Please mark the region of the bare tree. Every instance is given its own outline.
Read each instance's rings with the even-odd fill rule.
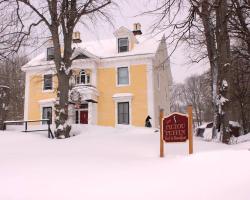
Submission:
[[[170,108],[171,112],[179,112],[184,113],[186,110],[186,103],[184,98],[183,91],[182,93],[184,85],[181,83],[178,84],[173,84],[171,88],[171,93],[170,104]]]
[[[232,64],[233,66],[231,70],[232,88],[233,86],[232,94],[232,98],[234,109],[235,107],[234,112],[238,113],[236,121],[240,122],[242,126],[243,131],[244,135],[250,131],[250,79],[250,69],[249,60],[237,53],[235,54],[234,52],[233,56],[233,60]]]
[[[210,78],[210,74],[209,73],[205,73],[201,75],[194,75],[186,79],[184,84],[181,83],[173,85],[171,96],[171,111],[184,112],[185,112],[187,106],[191,104],[193,105],[194,115],[194,121],[198,126],[200,125],[205,121],[211,121],[212,117],[211,110],[212,107],[211,102],[211,97],[210,93],[211,87],[208,80]]]
[[[23,119],[24,95],[25,81],[25,77],[24,72],[21,71],[21,66],[23,66],[27,61],[26,57],[16,55],[15,57],[10,58],[7,60],[0,62],[0,85],[5,85],[9,87],[9,93],[8,110],[6,118],[8,120],[19,120]]]
[[[229,119],[234,116],[230,116],[232,108],[230,96],[231,85],[230,81],[229,70],[231,67],[230,53],[229,20],[231,11],[229,9],[229,5],[227,0],[216,0],[212,1],[206,0],[201,1],[197,0],[192,0],[188,1],[184,0],[163,0],[161,1],[157,1],[156,8],[150,11],[146,12],[146,14],[153,14],[159,17],[153,25],[152,30],[157,32],[168,31],[168,37],[172,43],[172,41],[176,41],[176,45],[181,41],[193,41],[201,47],[202,41],[205,45],[211,68],[211,83],[212,91],[211,89],[213,103],[214,117],[214,122],[213,137],[216,137],[219,129],[221,130],[222,142],[229,143]],[[199,36],[197,40],[195,35],[203,35],[203,40]]]
[[[56,105],[56,118],[55,123],[56,125],[55,134],[57,138],[66,138],[70,136],[71,125],[67,122],[68,116],[68,102],[69,82],[72,72],[71,70],[73,49],[72,48],[72,36],[75,28],[78,23],[87,23],[87,21],[91,21],[95,23],[94,21],[99,18],[105,19],[106,21],[110,20],[107,10],[108,5],[111,5],[111,0],[55,0],[51,1],[49,0],[45,1],[41,0],[40,1],[30,0],[7,0],[2,2],[1,0],[2,6],[8,5],[13,7],[15,12],[15,16],[20,24],[21,30],[18,35],[15,31],[13,32],[19,36],[18,44],[20,45],[25,37],[30,35],[33,28],[39,25],[45,26],[50,34],[53,42],[54,50],[54,62],[57,74],[58,84],[58,101]],[[9,33],[7,36],[11,35],[13,33]]]

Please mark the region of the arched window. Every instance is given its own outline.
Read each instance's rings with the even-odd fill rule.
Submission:
[[[79,84],[90,84],[90,75],[89,74],[84,71],[86,70],[81,70],[79,74],[76,78],[76,83]]]

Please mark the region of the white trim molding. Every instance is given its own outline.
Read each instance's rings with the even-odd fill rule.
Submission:
[[[30,88],[30,73],[26,72],[25,81],[25,92],[24,107],[24,120],[28,120],[29,102],[29,96],[30,90],[29,92]]]
[[[118,65],[120,66],[116,66],[115,70],[116,68],[116,87],[123,87],[130,86],[131,82],[130,71],[130,65]],[[120,68],[128,68],[128,84],[118,84],[118,77],[119,79],[118,74],[118,69]]]
[[[133,94],[131,93],[117,93],[112,96],[112,97],[115,102],[115,126],[131,126],[132,124],[132,102]],[[118,115],[117,117],[118,113],[118,103],[122,103],[120,102],[128,102],[129,104],[129,124],[127,125],[122,124],[118,124]]]
[[[148,107],[148,114],[152,119],[152,127],[155,127],[155,120],[157,119],[155,119],[154,96],[154,87],[153,72],[153,68],[152,61],[151,63],[147,65],[147,97],[148,103],[147,101]]]
[[[55,115],[54,112],[54,105],[56,101],[56,99],[54,98],[49,98],[51,99],[47,99],[39,100],[38,102],[40,105],[40,119],[42,119],[42,114],[44,106],[45,107],[52,107],[52,124],[54,124]]]

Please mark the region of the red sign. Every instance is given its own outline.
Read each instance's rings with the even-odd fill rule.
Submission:
[[[185,142],[188,138],[188,116],[184,114],[178,113],[174,113],[165,118],[163,118],[163,140],[166,142]]]

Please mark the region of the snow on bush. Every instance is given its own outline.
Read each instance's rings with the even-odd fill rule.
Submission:
[[[241,127],[239,123],[240,122],[234,121],[229,121],[229,124],[233,127]]]

